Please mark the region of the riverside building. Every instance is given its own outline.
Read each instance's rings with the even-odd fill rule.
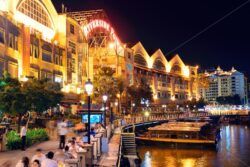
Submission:
[[[27,78],[32,77],[39,79],[47,78],[54,82],[60,83],[64,92],[69,96],[82,93],[84,89],[83,85],[88,78],[92,80],[98,68],[104,66],[112,67],[116,72],[116,76],[124,76],[128,85],[138,82],[140,77],[146,77],[153,90],[154,104],[165,104],[171,101],[179,102],[198,97],[197,78],[197,72],[198,66],[187,66],[181,59],[179,55],[175,55],[172,59],[167,59],[159,48],[151,56],[140,42],[132,46],[127,45],[120,40],[105,12],[101,10],[69,12],[63,7],[61,13],[57,12],[51,0],[0,0],[0,75],[2,76],[4,71],[9,72],[12,77],[25,81]],[[74,100],[79,102],[79,97],[75,96]]]
[[[242,104],[248,104],[247,85],[247,80],[243,73],[240,72],[233,68],[232,69],[228,71],[223,71],[219,66],[216,70],[209,72],[205,72],[205,76],[208,77],[209,81],[209,87],[207,88],[199,88],[200,96],[204,98],[207,101],[211,103],[215,103],[216,102],[216,98],[220,96],[230,96],[238,94],[240,96]]]

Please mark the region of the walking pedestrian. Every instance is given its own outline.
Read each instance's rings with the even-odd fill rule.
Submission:
[[[22,148],[21,148],[24,152],[26,145],[26,137],[27,129],[25,125],[24,124],[21,128],[20,135],[22,142]]]
[[[64,149],[65,145],[66,135],[68,131],[67,128],[67,124],[65,120],[64,120],[60,123],[59,124],[59,128],[58,126],[59,130],[60,141],[59,144],[59,149]]]

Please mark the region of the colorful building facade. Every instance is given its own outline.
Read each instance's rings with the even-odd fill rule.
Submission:
[[[47,78],[54,82],[60,83],[64,92],[76,94],[83,92],[83,87],[84,83],[88,78],[92,79],[99,67],[108,66],[116,70],[116,76],[123,76],[128,84],[133,84],[137,82],[140,77],[146,77],[153,90],[155,104],[164,104],[171,100],[179,102],[198,97],[197,80],[197,66],[189,66],[184,63],[178,54],[168,61],[160,49],[151,55],[149,54],[140,42],[130,47],[121,42],[110,22],[106,14],[103,10],[68,12],[63,9],[60,14],[55,10],[54,6],[50,0],[0,0],[0,76],[5,71],[9,72],[12,77],[22,80],[32,77],[40,79]]]

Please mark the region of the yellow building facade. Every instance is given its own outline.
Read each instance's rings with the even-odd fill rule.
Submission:
[[[151,55],[149,54],[140,42],[131,47],[126,45],[120,41],[106,14],[103,10],[84,11],[74,12],[66,12],[63,8],[62,13],[58,14],[50,0],[0,0],[0,76],[5,71],[9,72],[11,76],[22,80],[32,77],[40,79],[47,78],[51,79],[51,81],[60,83],[64,92],[71,93],[79,93],[83,92],[83,84],[88,78],[92,79],[99,67],[106,66],[113,68],[118,76],[123,76],[128,84],[133,84],[137,82],[140,77],[146,77],[153,90],[155,104],[164,104],[170,101],[182,101],[198,97],[197,82],[197,67],[185,65],[178,54],[168,61],[160,49]]]
[[[82,62],[84,43],[81,28],[76,21],[64,14],[58,14],[50,0],[10,0],[12,1],[1,0],[1,11],[0,36],[1,40],[0,45],[0,50],[1,76],[4,71],[8,71],[12,77],[18,78],[22,80],[32,77],[40,79],[47,78],[51,79],[52,81],[60,83],[65,92],[77,92],[77,90],[81,89],[83,78],[83,69]]]

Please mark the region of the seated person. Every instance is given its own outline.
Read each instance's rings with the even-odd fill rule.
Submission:
[[[75,157],[69,152],[69,147],[67,146],[65,146],[64,151],[64,158],[67,159],[71,159]]]
[[[80,148],[75,142],[76,141],[71,141],[71,146],[69,148],[69,153],[71,153],[73,157],[73,158],[77,158],[77,152],[78,152]]]

